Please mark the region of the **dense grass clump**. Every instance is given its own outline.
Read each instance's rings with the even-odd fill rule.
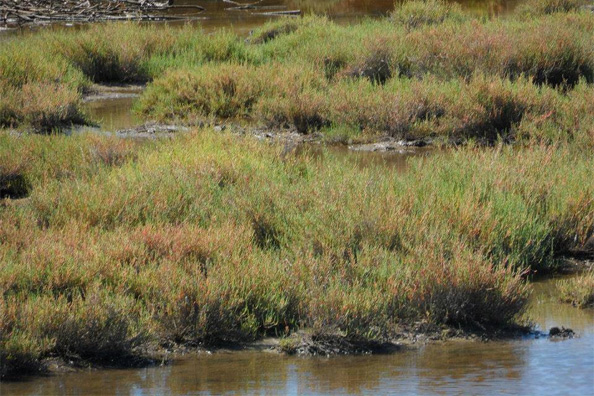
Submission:
[[[588,0],[529,0],[520,6],[518,12],[526,14],[528,16],[532,16],[542,14],[551,14],[555,13],[576,11],[580,9],[585,5],[588,4]]]
[[[341,27],[323,18],[281,21],[262,28],[255,36],[272,31],[270,38],[246,45],[255,67],[225,63],[195,67],[194,85],[188,80],[190,71],[169,72],[149,87],[138,107],[143,115],[161,120],[182,117],[191,119],[220,116],[203,102],[213,95],[221,102],[234,107],[223,118],[242,116],[274,128],[291,127],[304,134],[331,126],[356,130],[370,138],[386,135],[402,139],[436,138],[458,141],[470,139],[492,142],[498,139],[532,138],[538,129],[534,124],[546,118],[559,132],[557,138],[566,141],[589,135],[586,128],[577,133],[561,119],[572,113],[586,125],[589,118],[579,101],[566,100],[572,90],[587,91],[594,79],[594,53],[591,44],[593,27],[591,15],[578,11],[540,16],[527,21],[518,16],[482,22],[470,17],[458,18],[460,11],[455,7],[438,2],[411,2],[399,7],[393,15],[421,15],[428,18],[413,29],[403,27],[404,22],[366,21],[354,26]],[[229,96],[226,88],[216,85],[214,76],[208,81],[214,67],[219,67],[236,80],[244,81],[241,89]],[[192,87],[196,92],[188,97],[181,85]],[[245,81],[251,81],[252,91],[245,88]],[[249,106],[245,106],[242,94],[249,98]]]
[[[24,170],[25,164],[19,159],[13,157],[12,152],[10,154],[3,150],[0,155],[0,198],[20,198],[25,197],[28,193],[29,185],[24,175]]]
[[[77,91],[88,85],[83,75],[62,58],[52,58],[46,55],[43,49],[25,41],[14,40],[4,44],[0,50],[0,114],[0,127],[14,127],[25,125],[42,132],[47,132],[54,128],[85,121],[81,108],[80,96]]]
[[[404,25],[408,29],[414,29],[426,25],[438,25],[448,20],[456,22],[460,22],[467,18],[461,10],[460,4],[454,3],[448,3],[442,0],[424,0],[422,1],[408,1],[396,6],[395,10],[391,13],[391,18],[395,23]]]
[[[0,98],[0,127],[16,127],[22,125],[26,125],[36,131],[46,133],[61,127],[65,127],[75,124],[83,124],[87,122],[85,115],[81,108],[81,99],[79,94],[74,90],[59,84],[35,83],[16,87],[10,87],[5,84],[0,85],[0,90],[3,94]]]
[[[173,119],[191,120],[215,117],[231,117],[258,120],[273,128],[292,127],[305,134],[329,125],[351,128],[364,136],[386,135],[401,139],[438,138],[460,141],[473,138],[485,142],[493,142],[500,138],[510,141],[519,137],[527,139],[541,138],[540,128],[544,120],[559,131],[553,141],[579,141],[584,144],[592,145],[592,135],[588,132],[591,122],[590,112],[594,102],[589,94],[590,86],[584,82],[568,95],[546,86],[540,87],[523,78],[513,81],[476,75],[469,80],[459,79],[446,81],[429,77],[422,80],[404,79],[391,79],[381,86],[369,80],[347,79],[332,84],[326,80],[322,71],[306,66],[269,68],[227,64],[216,67],[209,65],[194,69],[171,72],[151,85],[140,100],[138,108],[142,114],[162,120]]]
[[[340,334],[351,340],[390,339],[415,322],[472,329],[500,328],[513,325],[524,309],[528,290],[518,274],[527,268],[549,270],[557,266],[556,254],[583,244],[593,234],[594,192],[591,157],[584,150],[536,146],[520,150],[503,147],[490,151],[469,148],[414,161],[406,174],[389,173],[382,167],[364,168],[326,152],[321,159],[305,154],[281,154],[281,148],[266,146],[252,139],[201,131],[173,140],[137,145],[121,139],[92,136],[30,136],[0,135],[0,155],[12,159],[13,167],[29,184],[28,200],[4,200],[0,206],[0,287],[3,307],[0,326],[2,333],[3,373],[39,368],[40,360],[51,355],[100,362],[125,358],[150,345],[199,345],[249,341],[265,335],[278,335],[308,327],[317,335]]]
[[[152,84],[150,90],[141,100],[143,112],[162,118],[178,118],[187,119],[192,114],[209,117],[210,116],[224,118],[245,116],[250,113],[252,107],[264,92],[262,76],[257,73],[257,68],[250,66],[226,64],[214,65],[208,64],[197,68],[176,70]]]
[[[530,122],[562,110],[585,118],[578,103],[564,104],[566,95],[581,84],[590,87],[594,81],[594,23],[590,13],[571,1],[549,1],[528,18],[523,12],[485,21],[463,13],[459,6],[437,0],[406,2],[397,6],[390,17],[364,21],[348,26],[338,25],[326,18],[313,16],[282,19],[259,28],[246,40],[226,31],[208,35],[190,26],[178,28],[120,24],[99,24],[79,32],[45,32],[29,37],[11,39],[0,51],[0,98],[0,125],[6,127],[26,127],[42,131],[86,121],[81,109],[80,97],[93,83],[151,83],[136,109],[147,119],[192,122],[198,119],[230,119],[243,118],[275,128],[290,127],[304,134],[330,127],[357,129],[370,139],[384,135],[407,139],[478,140],[492,142],[499,137],[510,140],[538,129],[529,126]],[[562,140],[571,140],[572,129],[556,122],[557,117],[547,117]],[[478,88],[488,90],[484,96]]]
[[[125,24],[97,24],[75,33],[67,32],[43,32],[24,38],[12,38],[5,43],[0,50],[0,127],[21,127],[41,132],[45,132],[75,124],[83,124],[89,122],[82,110],[81,94],[91,89],[91,83],[145,83],[169,68],[184,65],[195,65],[210,61],[244,60],[246,56],[243,45],[235,35],[223,31],[209,37],[199,29],[146,26],[129,23]]]
[[[594,273],[590,271],[566,280],[561,280],[557,282],[557,286],[560,292],[560,297],[563,302],[570,303],[577,307],[586,308],[594,307]]]

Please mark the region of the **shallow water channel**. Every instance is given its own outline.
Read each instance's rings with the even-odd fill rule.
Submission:
[[[45,395],[58,394],[79,395],[96,394],[141,395],[249,393],[270,394],[490,394],[587,395],[594,393],[594,310],[581,310],[556,301],[554,280],[535,282],[529,314],[539,330],[547,331],[552,326],[571,327],[580,337],[561,341],[552,341],[545,336],[505,341],[455,341],[416,346],[388,355],[351,356],[337,357],[293,357],[258,351],[221,352],[192,354],[175,360],[169,365],[139,369],[117,370],[92,370],[51,376],[23,382],[0,384],[0,393],[8,395]]]
[[[499,394],[594,395],[594,311],[577,309],[557,302],[554,279],[535,281],[528,316],[544,334],[553,326],[570,327],[578,334],[577,338],[554,342],[545,336],[503,341],[455,341],[414,346],[390,355],[349,356],[328,358],[287,356],[255,350],[191,354],[173,359],[170,364],[139,369],[113,370],[86,370],[34,378],[25,381],[0,383],[0,395],[106,394],[129,395],[252,393],[279,394],[388,394]],[[280,5],[279,9],[296,9],[326,13],[334,17],[347,20],[367,15],[382,15],[392,8],[392,0],[264,0],[257,4],[271,10]],[[142,123],[129,111],[139,91],[136,87],[122,89],[114,89],[105,97],[87,98],[87,110],[103,131],[115,131],[134,127]],[[207,8],[198,21],[205,29],[233,25],[234,29],[246,32],[270,18],[252,11],[237,11],[225,10],[233,5],[219,1],[178,0],[175,4],[199,4]],[[357,152],[341,147],[327,149],[358,161],[363,165],[385,164],[398,169],[404,169],[408,157],[428,154],[428,149],[406,149],[383,152]],[[465,7],[490,15],[509,12],[518,2],[502,0],[474,1],[461,1]]]
[[[396,392],[403,394],[576,394],[583,395],[594,394],[594,310],[581,310],[557,301],[554,279],[536,281],[527,315],[544,335],[504,341],[451,341],[412,346],[390,355],[327,357],[293,357],[260,350],[201,352],[175,358],[168,365],[138,369],[83,370],[78,372],[57,374],[18,382],[0,383],[0,394],[21,395],[67,394],[72,395],[100,394],[137,395],[249,393],[284,394],[383,394]],[[142,122],[131,113],[131,107],[138,92],[138,87],[108,89],[108,96],[87,98],[87,108],[91,116],[98,121],[102,131],[114,131],[133,127]],[[426,149],[407,149],[384,152],[356,152],[343,147],[326,149],[313,146],[314,154],[328,150],[360,162],[364,166],[381,164],[400,170],[406,168],[406,158],[431,153]],[[554,342],[545,335],[552,326],[571,328],[578,334],[577,338]]]
[[[132,110],[135,101],[143,90],[142,86],[127,86],[99,87],[99,92],[85,98],[85,109],[93,122],[97,123],[97,127],[84,127],[76,128],[75,131],[82,132],[90,131],[100,133],[120,133],[125,136],[134,137],[153,137],[158,138],[159,134],[121,133],[121,131],[131,131],[143,124],[143,120],[134,114]],[[362,150],[350,148],[344,145],[324,145],[316,143],[312,144],[305,144],[299,147],[297,151],[310,153],[315,156],[322,157],[327,153],[344,157],[356,162],[359,166],[388,166],[391,170],[402,171],[406,169],[408,158],[430,155],[435,149],[428,147],[409,147],[394,145],[387,149],[382,149],[380,144],[379,150],[366,149]],[[160,136],[170,136],[168,131]],[[266,139],[263,135],[259,137]]]

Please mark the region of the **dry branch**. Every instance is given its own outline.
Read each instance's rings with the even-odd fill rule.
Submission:
[[[167,15],[163,12],[173,9],[186,8],[194,9],[199,13],[205,8],[195,5],[174,5],[172,0],[162,2],[147,0],[18,0],[0,0],[0,24],[19,24],[58,21],[89,22],[108,20],[157,20],[184,19],[184,17]]]

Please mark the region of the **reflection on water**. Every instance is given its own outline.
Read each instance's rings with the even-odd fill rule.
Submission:
[[[202,18],[217,21],[239,21],[258,16],[263,13],[275,11],[290,10],[300,10],[304,14],[314,13],[327,15],[335,18],[348,17],[375,16],[385,15],[393,9],[395,3],[400,3],[405,0],[272,0],[252,1],[238,0],[237,3],[244,4],[256,4],[254,9],[234,9],[234,5],[218,0],[175,0],[174,5],[202,5],[206,10],[198,15],[191,9],[173,9],[168,12],[172,14],[183,14],[189,16],[199,15]],[[458,2],[465,10],[486,15],[499,15],[511,12],[521,0],[459,0],[451,2]]]
[[[85,108],[92,120],[100,125],[102,130],[114,132],[118,130],[132,128],[142,122],[130,111],[136,97],[132,96],[125,96],[123,97],[104,100],[90,101],[86,103]]]
[[[262,14],[267,12],[289,10],[300,10],[304,15],[312,13],[326,15],[339,22],[349,22],[358,20],[364,17],[376,17],[386,15],[394,9],[395,0],[263,0],[257,3],[257,8],[245,10],[233,10],[233,5],[220,0],[176,0],[174,4],[183,5],[201,5],[207,10],[197,15],[192,9],[171,9],[170,14],[182,14],[197,18],[194,23],[198,24],[208,31],[222,27],[231,28],[239,34],[245,34],[262,24],[277,17]],[[459,0],[458,2],[465,10],[478,15],[496,16],[511,12],[521,0]],[[256,3],[256,1],[239,0],[238,3],[245,4]]]
[[[167,22],[173,24],[183,24],[189,21],[202,27],[208,32],[221,27],[232,29],[239,34],[244,35],[267,21],[277,18],[279,16],[262,15],[269,12],[288,10],[300,10],[304,14],[314,13],[327,15],[339,22],[348,22],[367,17],[386,15],[394,8],[395,0],[262,0],[258,2],[254,0],[238,0],[237,3],[244,4],[257,4],[255,9],[233,9],[234,5],[221,0],[174,0],[174,5],[199,5],[205,8],[204,12],[197,13],[195,9],[187,8],[177,8],[169,10],[167,14],[171,16],[184,16],[188,20]],[[495,16],[511,12],[522,0],[457,0],[465,10],[478,15]],[[0,30],[0,40],[16,33],[24,33],[47,27],[48,25],[33,25],[18,29]],[[59,29],[66,28],[77,28],[80,24],[56,23],[48,26]]]
[[[323,161],[326,155],[330,155],[348,159],[363,168],[370,167],[385,166],[391,171],[401,172],[407,169],[409,164],[409,159],[417,157],[425,157],[436,152],[437,149],[430,147],[403,147],[399,149],[384,151],[357,151],[349,149],[347,146],[339,145],[328,146],[312,144],[306,144],[298,147],[298,154],[308,154]]]
[[[345,157],[363,167],[384,165],[395,171],[406,170],[409,158],[427,156],[436,150],[430,147],[417,148],[413,147],[404,147],[400,149],[380,152],[362,151],[354,151],[343,145],[328,146],[311,144],[313,145],[302,145],[296,149],[300,152],[307,153],[322,160],[328,154]],[[108,93],[114,95],[122,95],[122,97],[111,97],[88,100],[85,104],[85,109],[93,121],[98,123],[102,131],[111,132],[132,128],[142,123],[141,119],[134,115],[131,109],[140,90],[132,91],[128,88],[110,87]]]
[[[468,341],[441,343],[407,350],[392,355],[322,358],[286,357],[272,353],[248,351],[244,352],[204,354],[188,356],[168,366],[142,369],[90,371],[35,379],[28,382],[0,384],[2,394],[30,395],[39,394],[63,394],[76,395],[99,394],[116,394],[120,395],[255,393],[278,394],[382,394],[395,392],[407,394],[591,394],[594,390],[594,318],[592,310],[580,310],[553,300],[553,281],[536,283],[529,315],[542,330],[561,325],[572,328],[580,334],[580,338],[556,342],[550,341],[546,337],[484,343]]]
[[[100,394],[134,395],[250,393],[291,394],[395,393],[416,394],[452,393],[461,394],[594,394],[594,318],[592,310],[581,310],[555,302],[551,281],[536,283],[529,314],[539,328],[545,331],[554,326],[572,327],[581,337],[555,343],[545,338],[483,343],[475,342],[454,342],[424,346],[385,356],[358,356],[329,358],[307,358],[280,356],[276,354],[259,352],[220,353],[188,356],[168,366],[129,370],[100,370],[58,375],[15,383],[0,383],[0,395],[49,395],[60,394],[77,395]],[[312,10],[346,18],[384,13],[391,9],[392,1],[376,0],[263,0],[261,6],[284,4],[289,9]],[[199,3],[208,9],[200,23],[207,28],[233,25],[240,30],[247,31],[271,17],[253,15],[251,11],[225,11],[229,4],[219,1],[179,1],[175,4]],[[134,97],[121,97],[114,99],[88,102],[87,107],[94,119],[101,122],[102,129],[109,130],[129,128],[139,123],[129,111]],[[427,150],[420,149],[401,154],[385,153],[347,152],[363,166],[385,163],[398,169],[404,168],[407,157],[427,154]],[[490,14],[506,13],[517,1],[463,1],[464,7]],[[347,154],[346,147],[326,149],[339,154]],[[324,155],[324,149],[319,149],[317,155]]]

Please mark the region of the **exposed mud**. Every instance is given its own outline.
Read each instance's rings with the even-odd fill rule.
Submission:
[[[125,129],[116,131],[115,135],[119,137],[140,139],[173,138],[178,132],[186,132],[190,130],[190,128],[178,125],[173,125],[154,123],[147,123],[134,128]]]
[[[181,346],[172,346],[151,355],[151,359],[110,365],[82,364],[49,358],[45,361],[46,371],[24,381],[2,383],[2,394],[26,395],[66,393],[79,394],[131,393],[137,392],[162,394],[227,393],[321,394],[336,393],[389,393],[395,389],[410,394],[432,394],[446,391],[453,394],[518,393],[544,394],[554,389],[561,394],[587,394],[592,388],[591,372],[594,362],[594,321],[591,310],[582,310],[557,302],[553,279],[535,281],[528,315],[534,322],[533,330],[527,334],[522,331],[484,338],[478,335],[466,334],[457,329],[432,329],[420,323],[413,327],[409,335],[396,342],[359,344],[329,337],[314,337],[306,331],[296,332],[289,339],[266,338],[256,342],[242,345],[192,348]],[[290,347],[295,355],[310,356],[306,358],[287,356]],[[360,356],[343,355],[347,349]],[[423,334],[414,334],[415,328],[427,332]],[[562,333],[574,337],[559,337]]]
[[[352,338],[338,332],[326,332],[318,333],[306,330],[297,332],[288,337],[281,340],[276,348],[280,353],[294,354],[308,356],[333,356],[344,355],[389,354],[397,352],[407,348],[415,348],[435,343],[463,341],[479,341],[483,342],[514,339],[525,337],[540,337],[545,334],[526,326],[516,326],[508,328],[482,330],[462,329],[443,326],[436,326],[427,322],[419,322],[399,328],[397,334],[388,339],[380,340],[375,340]]]
[[[121,357],[108,361],[89,362],[73,357],[67,360],[56,357],[47,357],[36,369],[6,379],[12,381],[24,379],[29,376],[51,375],[93,370],[135,368],[161,366],[171,364],[185,356],[194,354],[203,355],[222,354],[247,351],[266,352],[283,355],[317,356],[372,355],[385,355],[423,347],[429,345],[456,342],[490,342],[523,338],[537,338],[550,336],[546,334],[527,327],[520,327],[476,332],[442,326],[436,327],[424,322],[419,322],[405,329],[400,329],[399,334],[389,340],[371,340],[350,338],[339,332],[316,333],[310,330],[300,330],[285,338],[268,337],[253,342],[232,344],[190,346],[186,345],[173,345],[163,346],[155,344],[138,349],[134,355]],[[550,338],[557,340],[572,338],[576,335],[572,330],[563,328],[558,334],[552,328]]]
[[[594,261],[594,234],[587,239],[583,245],[579,245],[568,251],[567,255],[575,259],[583,265],[589,266],[591,268]]]

